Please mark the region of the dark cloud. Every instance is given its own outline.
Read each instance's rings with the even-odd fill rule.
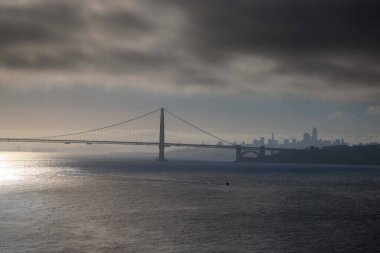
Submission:
[[[263,1],[259,0],[211,0],[207,1],[197,0],[190,1],[180,0],[160,0],[168,4],[176,4],[187,14],[192,23],[190,31],[194,32],[191,42],[200,49],[199,53],[207,55],[211,53],[218,55],[232,51],[247,53],[251,52],[277,56],[282,54],[293,56],[300,53],[325,54],[347,53],[351,54],[360,53],[366,54],[379,53],[380,32],[378,28],[380,24],[380,17],[379,12],[380,2],[372,0],[284,0],[280,1],[274,0]]]
[[[0,46],[19,44],[41,43],[46,42],[67,40],[73,30],[83,29],[83,21],[81,17],[81,6],[79,5],[74,6],[67,3],[54,1],[56,2],[48,2],[27,6],[0,6]]]
[[[10,69],[24,69],[46,71],[59,69],[65,71],[69,71],[90,68],[96,68],[100,70],[114,72],[126,70],[134,65],[139,68],[145,65],[160,64],[158,56],[124,49],[114,50],[109,42],[114,37],[131,35],[136,36],[140,33],[149,31],[154,27],[144,19],[139,17],[128,10],[112,10],[100,12],[91,11],[85,1],[68,1],[64,2],[58,1],[38,1],[34,4],[26,5],[0,6],[0,66]]]
[[[99,15],[94,15],[93,18],[96,23],[104,28],[104,29],[113,31],[119,33],[127,33],[131,35],[137,35],[142,32],[148,32],[154,29],[154,25],[150,23],[145,19],[142,18],[136,14],[132,13],[127,10],[119,10]]]
[[[5,66],[11,69],[16,69],[41,70],[46,70],[59,69],[65,71],[79,70],[81,66],[91,60],[89,56],[85,55],[84,52],[77,50],[64,50],[53,52],[39,52],[37,53],[32,50],[22,54],[11,52],[7,52],[3,53],[0,59],[0,66]]]
[[[253,55],[271,58],[280,66],[273,71],[277,74],[290,74],[315,75],[333,82],[344,82],[355,83],[362,86],[367,84],[371,86],[380,84],[380,28],[380,2],[372,0],[308,0],[285,0],[281,1],[273,0],[264,1],[256,0],[212,0],[206,1],[160,0],[164,3],[177,5],[188,17],[192,24],[188,28],[189,38],[188,42],[194,53],[204,60],[214,62],[226,61],[238,54]],[[343,58],[347,64],[340,64],[335,61]]]
[[[158,52],[149,52],[151,53],[123,50],[114,50],[107,54],[111,62],[109,63],[117,69],[110,68],[109,72],[115,70],[121,71],[130,71],[132,70],[138,72],[154,71],[154,70],[166,68],[171,66],[175,66],[176,62],[178,61],[169,55],[161,54]]]
[[[371,60],[364,61],[364,62],[358,59],[349,59],[338,61],[334,61],[334,57],[325,59],[321,59],[317,57],[312,58],[310,57],[306,57],[303,59],[293,59],[283,62],[275,71],[276,73],[286,75],[301,73],[309,77],[314,76],[325,78],[331,81],[330,85],[333,86],[333,85],[342,87],[347,86],[353,86],[357,85],[362,86],[379,86],[380,74],[380,70],[375,68],[380,64]]]
[[[229,92],[246,92],[274,94],[292,93],[331,98],[336,94],[345,99],[375,99],[380,97],[380,18],[378,1],[364,0],[209,0],[155,0],[133,1],[111,0],[106,2],[98,0],[56,1],[37,0],[16,4],[0,4],[0,67],[3,71],[1,78],[7,80],[6,71],[28,71],[32,80],[32,73],[56,71],[70,79],[72,72],[81,73],[84,78],[93,77],[93,73],[102,74],[108,80],[122,79],[126,86],[133,82],[144,83],[146,88],[151,81],[156,89],[174,87]],[[354,94],[358,89],[362,89],[359,96]]]

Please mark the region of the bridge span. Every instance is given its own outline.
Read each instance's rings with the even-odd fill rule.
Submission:
[[[198,127],[191,123],[163,108],[159,109],[129,120],[99,128],[90,130],[52,136],[29,138],[0,138],[0,142],[15,143],[50,143],[73,144],[85,144],[89,145],[96,144],[119,145],[157,146],[158,146],[158,161],[166,161],[165,156],[165,148],[172,147],[210,148],[223,149],[232,149],[236,150],[236,161],[243,161],[246,155],[253,154],[261,160],[266,156],[267,152],[279,152],[286,149],[276,148],[245,146],[238,145],[230,142]],[[116,135],[109,132],[114,133],[116,127],[130,125],[137,121],[146,117],[150,117],[159,112],[159,124],[154,124],[160,128],[158,132],[152,131],[155,126],[151,122],[150,131],[151,139],[139,140],[136,134],[132,137],[127,135],[128,131],[144,132],[140,125],[135,126],[136,129],[132,130],[127,128],[122,131],[118,130]],[[182,123],[183,126],[189,127],[198,134],[204,135],[200,139],[193,133],[189,135],[189,130],[182,127],[176,134],[185,141],[179,141],[171,136],[169,136],[169,141],[165,139],[168,135],[165,119],[165,114]],[[153,133],[158,134],[158,138],[151,135]],[[169,127],[169,131],[174,129]],[[103,132],[108,131],[107,135]],[[208,137],[208,143],[205,141]],[[97,138],[94,138],[94,133]]]

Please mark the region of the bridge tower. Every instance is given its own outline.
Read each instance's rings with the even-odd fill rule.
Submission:
[[[165,156],[165,118],[165,110],[166,109],[162,108],[160,110],[160,124],[159,141],[159,155],[157,159],[157,161],[166,161]]]

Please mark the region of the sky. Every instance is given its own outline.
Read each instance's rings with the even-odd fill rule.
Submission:
[[[321,138],[344,138],[352,143],[380,140],[380,2],[375,0],[178,0],[15,0],[0,2],[0,113],[1,117],[0,136],[35,136],[65,132],[67,130],[84,130],[131,118],[161,107],[165,107],[201,127],[230,140],[249,141],[262,135],[269,136],[273,131],[279,138],[299,136],[317,126]]]

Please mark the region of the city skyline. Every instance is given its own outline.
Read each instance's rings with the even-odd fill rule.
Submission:
[[[284,137],[282,138],[282,142],[275,138],[275,134],[272,132],[271,138],[260,137],[259,139],[253,139],[252,146],[264,146],[272,147],[295,148],[301,148],[320,147],[324,147],[338,145],[365,145],[380,144],[375,141],[364,143],[363,142],[357,143],[350,143],[346,141],[346,140],[342,138],[328,139],[319,138],[317,127],[312,127],[312,134],[306,132],[303,134],[301,139],[297,139],[297,137],[293,136],[288,138]],[[251,145],[248,143],[243,143],[246,145]]]

